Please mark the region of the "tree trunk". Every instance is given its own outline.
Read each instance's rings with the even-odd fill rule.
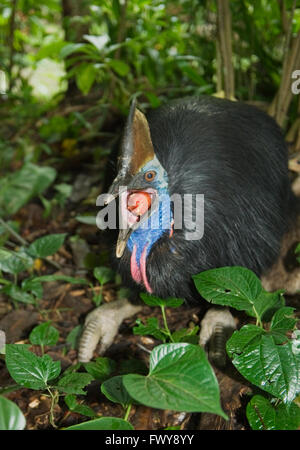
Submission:
[[[231,14],[230,9],[229,0],[217,0],[218,18],[218,38],[223,70],[224,85],[225,97],[231,99],[235,98],[234,70],[232,60],[232,43],[231,20]]]

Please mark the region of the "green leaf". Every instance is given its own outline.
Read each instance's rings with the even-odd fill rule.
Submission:
[[[66,430],[134,430],[133,426],[129,422],[119,418],[111,417],[104,417],[102,418],[96,419],[68,427]]]
[[[284,300],[281,295],[282,291],[278,291],[274,293],[269,293],[263,290],[259,278],[251,271],[243,267],[235,266],[237,267],[226,267],[209,270],[193,276],[196,287],[201,296],[210,302],[220,305],[232,307],[246,312],[261,321],[263,316],[265,316],[267,312],[272,311],[272,313],[284,305]]]
[[[110,358],[104,357],[98,357],[94,362],[90,362],[86,363],[83,364],[87,372],[91,374],[95,380],[96,379],[102,381],[106,380],[115,369],[116,364],[115,361],[111,360]]]
[[[79,89],[84,95],[88,94],[96,78],[98,72],[94,65],[92,64],[81,64],[76,70],[76,82]]]
[[[113,60],[109,60],[109,65],[118,75],[122,77],[127,75],[129,73],[130,69],[129,65],[123,61],[121,60],[111,59]]]
[[[86,47],[86,44],[80,43],[69,43],[62,48],[60,52],[60,58],[63,59],[67,58],[70,55],[75,52],[77,52],[81,50],[85,47]]]
[[[259,395],[255,395],[248,404],[246,410],[246,414],[250,425],[253,430],[295,430],[299,429],[300,423],[300,408],[294,403],[288,406],[282,403],[275,407],[265,398]]]
[[[31,279],[26,279],[24,280],[23,280],[21,285],[22,291],[30,291],[33,295],[39,299],[41,299],[43,296],[43,288],[42,284],[38,281]]]
[[[71,284],[85,284],[83,285],[89,284],[87,280],[82,278],[78,278],[62,275],[43,275],[45,276],[40,276],[33,279],[31,280],[34,281],[45,282],[60,281],[64,281]]]
[[[198,330],[199,332],[199,327],[197,326],[192,327],[194,328],[189,329],[183,328],[172,333],[172,336],[173,342],[186,342],[197,345],[197,344],[199,340],[199,336],[197,336]]]
[[[56,171],[51,167],[43,167],[35,165],[31,163],[25,163],[21,169],[13,173],[1,178],[0,197],[0,215],[10,215],[14,214],[33,197],[43,193],[50,185],[54,180],[56,176]]]
[[[20,385],[28,388],[37,390],[46,388],[48,381],[58,377],[61,369],[59,361],[53,361],[49,355],[46,355],[39,357],[28,350],[26,345],[20,344],[6,344],[6,366],[12,378]]]
[[[196,287],[198,291],[206,300],[215,304],[234,307],[239,310],[249,310],[258,298],[262,291],[261,283],[257,276],[252,272],[245,268],[236,266],[238,267],[225,267],[216,269],[212,269],[193,276]]]
[[[286,403],[291,403],[300,391],[300,354],[295,353],[293,349],[293,343],[290,339],[282,345],[278,345],[276,339],[272,334],[252,325],[246,325],[239,330],[234,332],[232,336],[227,342],[227,351],[230,357],[233,358],[233,363],[239,372],[249,381],[263,390],[281,399]]]
[[[140,319],[137,319],[136,322],[138,326],[133,327],[133,333],[136,335],[149,335],[153,336],[157,339],[163,341],[164,343],[166,339],[166,335],[160,330],[158,320],[156,317],[152,317],[147,319],[146,325],[144,325]]]
[[[175,308],[180,306],[184,303],[184,299],[178,298],[169,297],[165,299],[160,298],[146,293],[140,293],[140,297],[144,302],[145,303],[150,306],[160,306],[171,307]]]
[[[3,292],[14,300],[18,302],[21,302],[27,304],[35,304],[36,302],[34,297],[30,294],[25,292],[20,288],[13,284],[11,284],[6,286],[2,289],[2,293]]]
[[[71,394],[67,394],[64,399],[66,404],[71,411],[74,412],[90,417],[95,418],[96,414],[89,406],[78,403],[76,399],[75,395]]]
[[[32,257],[37,258],[44,258],[51,255],[55,254],[59,249],[62,245],[65,239],[66,234],[52,234],[45,236],[41,237],[34,241],[28,248],[28,252]]]
[[[0,248],[0,270],[9,273],[13,274],[17,274],[29,268],[34,264],[34,260],[28,255],[22,246],[17,252],[5,250]]]
[[[61,378],[58,383],[57,388],[61,391],[70,394],[77,394],[86,395],[86,392],[82,390],[84,389],[83,388],[90,383],[93,379],[93,378],[90,374],[84,373],[69,373]]]
[[[150,367],[148,376],[132,374],[123,376],[123,382],[126,389],[133,398],[144,405],[160,409],[170,409],[175,411],[196,412],[208,412],[219,415],[227,419],[227,417],[221,408],[218,382],[212,369],[208,362],[204,351],[201,347],[183,343],[177,343],[175,344],[165,344],[155,347],[150,356]]]
[[[294,315],[294,311],[295,309],[291,307],[283,307],[276,312],[273,317],[270,326],[270,330],[282,333],[283,334],[287,333],[288,331],[293,330],[296,324],[297,320]]]
[[[71,349],[75,349],[78,348],[78,344],[80,336],[81,336],[83,327],[82,325],[78,325],[71,330],[67,336],[66,341],[71,347]]]
[[[32,345],[48,346],[55,345],[57,342],[59,338],[59,331],[52,326],[50,321],[41,324],[35,327],[31,332],[29,336],[29,339]]]
[[[26,425],[26,420],[23,414],[18,406],[7,398],[0,396],[0,431],[7,430],[23,430]]]
[[[100,267],[95,267],[93,272],[94,276],[98,281],[100,284],[101,285],[102,285],[112,280],[114,276],[114,272],[110,269],[106,267],[102,266]]]
[[[96,216],[76,216],[75,219],[81,223],[88,224],[88,225],[92,225],[96,226]]]
[[[123,383],[123,376],[116,376],[110,379],[101,384],[101,392],[111,401],[115,403],[120,403],[124,408],[131,403],[132,403],[133,399],[131,397],[128,393]]]

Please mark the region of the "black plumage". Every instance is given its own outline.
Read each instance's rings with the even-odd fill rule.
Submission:
[[[219,267],[237,265],[247,267],[260,276],[274,263],[279,251],[281,238],[287,229],[292,212],[293,197],[288,177],[287,150],[281,131],[272,118],[256,108],[242,103],[204,96],[199,98],[189,98],[172,102],[148,113],[147,118],[155,155],[168,175],[168,189],[170,194],[204,194],[204,234],[201,240],[185,240],[185,229],[175,230],[172,237],[166,232],[154,243],[147,258],[147,277],[153,293],[161,297],[177,296],[195,301],[196,295],[191,276],[204,270]],[[135,285],[130,267],[131,252],[127,245],[121,257],[117,259],[117,267],[126,284]],[[136,179],[133,189],[145,189],[145,184],[135,172],[131,177]],[[130,183],[127,173],[124,179]],[[127,134],[130,127],[130,121],[127,125]]]

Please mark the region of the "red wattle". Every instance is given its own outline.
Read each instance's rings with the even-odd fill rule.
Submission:
[[[137,265],[136,258],[137,247],[136,244],[135,244],[132,252],[130,265],[131,271],[131,275],[134,281],[138,284],[140,284],[142,281],[142,275],[139,266]]]
[[[149,293],[151,293],[153,292],[151,287],[148,281],[146,271],[146,254],[147,246],[149,245],[146,245],[143,250],[142,255],[141,253],[140,263],[141,271],[144,285],[146,289]]]

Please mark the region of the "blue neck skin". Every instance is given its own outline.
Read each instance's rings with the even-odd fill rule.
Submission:
[[[159,205],[156,211],[149,216],[147,220],[137,230],[133,231],[127,243],[127,246],[131,253],[135,244],[137,249],[136,254],[136,261],[139,266],[141,255],[145,247],[147,246],[146,253],[146,259],[154,243],[167,231],[171,232],[173,216],[170,206],[170,198],[167,189],[160,189],[159,196],[163,195],[163,201],[159,201]]]
[[[170,231],[172,227],[173,217],[170,205],[170,199],[168,189],[168,177],[167,173],[159,161],[156,156],[142,168],[142,172],[145,173],[150,170],[155,171],[156,177],[152,185],[153,188],[157,190],[159,204],[157,210],[150,215],[144,223],[142,223],[140,227],[133,232],[128,240],[127,245],[128,249],[132,252],[135,245],[136,245],[136,263],[140,268],[140,262],[141,254],[147,245],[146,254],[146,259],[153,245],[163,234],[166,230]]]

